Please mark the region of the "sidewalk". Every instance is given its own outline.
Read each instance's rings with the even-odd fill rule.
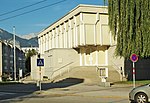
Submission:
[[[96,85],[92,84],[92,85],[81,83],[76,84],[74,83],[50,83],[46,82],[48,83],[42,83],[42,93],[41,91],[40,95],[47,95],[52,93],[55,94],[74,93],[89,92],[93,92],[102,91],[119,89],[121,90],[132,89],[132,85],[125,85],[121,84],[113,85],[110,87],[102,87],[95,84]],[[36,86],[36,83],[32,82],[28,82],[30,83],[20,84],[8,84],[0,85],[0,91],[3,92],[16,92],[20,93],[18,92],[25,93],[34,93],[34,92],[39,94],[40,90],[39,92],[39,87]]]
[[[65,96],[63,95],[70,96],[78,96],[85,97],[83,96],[90,97],[108,97],[108,93],[109,95],[109,97],[122,98],[128,98],[128,94],[129,92],[132,88],[132,86],[130,85],[124,85],[126,86],[120,85],[115,85],[111,87],[101,87],[97,85],[93,85],[79,84],[80,85],[69,86],[71,87],[59,88],[55,88],[47,90],[43,90],[40,94],[39,90],[37,93],[39,93],[39,95],[45,95],[43,96],[50,95],[54,95]]]
[[[129,92],[132,88],[132,86],[128,85],[114,85],[110,87],[101,87],[95,84],[90,84],[80,83],[76,84],[68,83],[42,83],[42,89],[43,90],[39,91],[39,88],[37,88],[35,83],[31,83],[27,84],[23,84],[5,85],[0,85],[0,92],[8,92],[14,93],[16,92],[19,96],[14,98],[11,98],[11,100],[14,100],[14,103],[42,103],[40,102],[49,103],[129,103],[128,94]],[[20,96],[21,92],[26,94],[24,96]]]

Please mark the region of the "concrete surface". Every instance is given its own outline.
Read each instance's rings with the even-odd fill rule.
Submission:
[[[11,93],[14,95],[17,94],[17,96],[15,97],[3,100],[0,100],[0,103],[130,103],[130,101],[128,99],[128,94],[133,87],[131,86],[133,85],[113,85],[110,87],[102,87],[98,85],[94,84],[88,84],[82,83],[82,80],[75,79],[74,82],[69,82],[70,80],[66,79],[55,83],[50,83],[48,82],[42,83],[42,91],[39,91],[39,88],[36,87],[36,83],[35,82],[31,83],[21,84],[1,85],[0,86],[0,92]],[[25,93],[26,93],[26,95],[20,96],[18,96],[20,92],[20,94]],[[71,81],[73,79],[75,78],[71,78]]]

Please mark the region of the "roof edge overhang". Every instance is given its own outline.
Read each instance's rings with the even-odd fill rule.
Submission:
[[[103,13],[108,14],[108,6],[106,6],[92,5],[81,4],[79,5],[70,11],[65,15],[50,25],[44,29],[40,32],[39,33],[38,37],[40,37],[47,33],[49,30],[50,28],[52,31],[53,28],[58,26],[58,25],[62,24],[62,21],[64,21],[64,22],[68,20],[74,16],[82,12],[93,13]],[[91,9],[86,9],[89,8]]]

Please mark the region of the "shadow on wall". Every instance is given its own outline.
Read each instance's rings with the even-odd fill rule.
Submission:
[[[135,73],[136,79],[137,80],[146,80],[150,79],[150,75],[149,77],[150,71],[150,57],[148,58],[141,58],[143,59],[139,58],[139,59],[135,64],[135,72],[136,74]],[[126,59],[124,65],[125,63],[125,74],[127,78],[127,80],[133,80],[133,76],[132,71],[133,65],[132,61],[128,59],[127,61]]]

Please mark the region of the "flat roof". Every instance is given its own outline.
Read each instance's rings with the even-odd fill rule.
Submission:
[[[59,25],[73,17],[73,16],[78,14],[82,12],[97,13],[103,13],[108,14],[108,7],[106,6],[92,5],[81,4],[79,5],[70,11],[65,15],[50,25],[46,28],[41,31],[38,36],[38,37],[42,36],[42,35],[47,33],[47,31],[48,33],[50,29],[51,30]]]

